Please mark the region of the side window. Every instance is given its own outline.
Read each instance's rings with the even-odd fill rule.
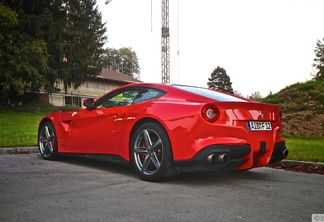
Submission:
[[[126,106],[132,104],[135,98],[138,94],[138,90],[136,89],[126,89],[128,90],[124,90],[116,92],[112,94],[109,94],[97,101],[95,105],[96,108],[106,108],[120,106]]]
[[[134,98],[133,104],[145,101],[152,99],[157,98],[165,94],[165,92],[152,88],[143,88],[138,94],[135,99]]]

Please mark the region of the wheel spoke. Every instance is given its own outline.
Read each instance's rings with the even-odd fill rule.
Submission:
[[[153,153],[152,154],[150,158],[152,162],[157,169],[159,169],[160,166],[160,164],[161,166],[160,161],[157,156],[155,152]]]
[[[141,168],[142,172],[146,173],[145,172],[147,171],[150,161],[150,155],[146,155],[144,160],[143,163],[142,170]]]
[[[155,142],[154,143],[152,146],[152,149],[156,152],[158,148],[159,148],[162,143],[161,139],[160,138]]]
[[[135,146],[134,151],[136,154],[141,154],[145,155],[149,152],[148,151],[145,147],[136,147]]]
[[[39,137],[40,142],[45,143],[49,141],[45,138],[41,136],[40,135],[40,139]]]
[[[47,150],[49,150],[47,148],[48,144],[49,143],[45,142],[42,144],[42,152],[43,154],[47,154]]]
[[[46,142],[44,146],[44,150],[45,152],[43,153],[47,154],[51,154],[53,150],[53,149],[50,143],[48,142]]]
[[[53,151],[53,147],[51,141],[50,143],[48,143],[49,151],[50,155]]]
[[[45,126],[45,134],[46,138],[49,142],[53,141],[53,140],[55,137],[54,131],[47,126]]]
[[[152,147],[152,143],[148,130],[144,130],[143,132],[144,136],[145,143],[146,143],[148,147]]]
[[[45,126],[45,135],[47,140],[49,141],[51,136],[49,131],[48,126]]]

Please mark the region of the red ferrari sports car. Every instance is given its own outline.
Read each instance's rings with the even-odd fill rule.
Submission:
[[[83,154],[104,157],[109,157],[110,161],[125,162],[130,163],[141,178],[148,181],[156,181],[168,179],[183,171],[220,170],[244,170],[263,166],[280,161],[285,158],[288,154],[282,134],[282,118],[280,110],[277,105],[261,103],[211,89],[180,85],[137,83],[122,86],[108,93],[96,100],[87,98],[84,102],[85,109],[80,110],[56,112],[49,114],[42,119],[39,125],[38,138],[39,149],[43,158],[49,160],[57,158],[61,154]]]

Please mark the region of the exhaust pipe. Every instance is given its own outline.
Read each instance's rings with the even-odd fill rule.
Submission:
[[[226,154],[222,154],[218,156],[218,161],[221,163],[225,163],[229,160],[229,156]]]
[[[287,157],[289,153],[288,149],[284,149],[282,154],[284,159],[285,158]]]
[[[222,154],[218,155],[214,154],[210,154],[209,156],[208,154],[207,160],[208,162],[213,164],[220,163],[224,163],[228,162],[229,158],[229,155],[227,154]]]
[[[208,154],[207,161],[210,163],[216,163],[217,161],[216,155],[214,154],[210,154],[209,156]]]

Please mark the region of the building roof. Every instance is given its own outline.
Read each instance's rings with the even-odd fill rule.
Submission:
[[[141,82],[141,81],[130,76],[116,71],[115,70],[103,68],[101,71],[101,73],[96,76],[96,78],[108,80],[125,83],[128,83]]]

